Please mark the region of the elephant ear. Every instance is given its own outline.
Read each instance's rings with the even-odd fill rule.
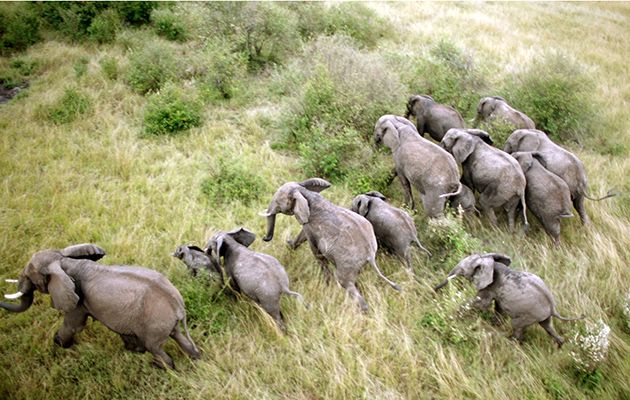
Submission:
[[[491,257],[493,258],[495,262],[501,263],[507,266],[511,265],[511,258],[508,256],[504,254],[500,253],[487,253],[482,256],[484,257]]]
[[[387,201],[387,199],[384,195],[377,191],[372,191],[365,193],[366,196],[379,198],[380,199],[384,201]]]
[[[80,244],[67,247],[65,249],[61,250],[61,254],[65,257],[73,258],[78,259],[88,259],[93,261],[97,261],[106,255],[105,250],[98,246],[88,243]]]
[[[477,290],[481,290],[489,286],[493,282],[494,278],[494,259],[491,257],[483,255],[485,256],[480,257],[473,276],[473,281],[477,289]]]
[[[330,187],[331,183],[323,179],[319,178],[310,178],[298,184],[310,191],[316,192],[318,193]]]
[[[471,135],[481,138],[484,142],[490,145],[493,145],[494,143],[489,133],[479,129],[466,129],[466,132],[470,134]]]
[[[226,234],[232,237],[236,241],[246,247],[248,247],[255,241],[256,235],[252,232],[244,228],[240,227],[236,229],[227,233]]]
[[[357,213],[362,216],[365,217],[369,211],[370,204],[372,199],[368,196],[364,195],[360,195],[362,196],[357,196],[357,197],[353,203],[352,209]]]
[[[300,190],[294,190],[293,193],[294,203],[293,212],[296,218],[301,225],[308,223],[310,216],[310,212],[308,202],[304,196],[300,192]]]
[[[530,152],[516,152],[516,153],[512,153],[511,156],[517,160],[523,172],[524,173],[525,173],[532,167],[533,163],[533,159]]]
[[[513,150],[520,151],[534,151],[538,150],[541,143],[539,138],[534,134],[529,131],[524,131],[521,137],[518,142],[517,148]]]
[[[62,311],[66,312],[70,311],[76,307],[80,297],[75,292],[75,284],[62,268],[59,261],[55,261],[49,264],[44,272],[44,275],[48,276],[49,280],[47,287],[52,298],[54,307]]]
[[[538,161],[544,168],[547,168],[547,161],[544,153],[540,152],[531,152],[532,157]]]
[[[187,245],[186,247],[190,250],[201,251],[199,252],[203,252],[205,251],[197,246],[193,245]]]
[[[461,164],[461,163],[465,162],[467,158],[471,155],[474,149],[474,142],[473,138],[468,135],[458,134],[454,139],[454,143],[451,148],[451,152],[456,160]]]

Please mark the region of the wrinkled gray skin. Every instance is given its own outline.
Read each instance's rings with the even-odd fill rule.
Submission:
[[[463,119],[457,110],[447,105],[436,103],[433,98],[427,95],[414,95],[409,98],[407,105],[407,110],[405,116],[408,120],[412,114],[416,119],[416,127],[419,134],[424,137],[424,132],[428,133],[435,140],[440,142],[447,131],[452,128],[458,128],[462,129],[466,127]]]
[[[417,230],[413,220],[406,212],[387,203],[385,196],[375,191],[356,196],[353,200],[351,210],[364,217],[371,223],[379,246],[385,247],[399,257],[404,259],[408,270],[413,273],[411,258],[410,245],[413,244],[431,256],[430,252],[422,246],[417,236]]]
[[[437,290],[444,286],[452,279],[458,276],[462,276],[473,282],[478,290],[474,305],[479,309],[487,311],[494,300],[496,320],[502,315],[507,315],[511,318],[514,338],[522,342],[524,328],[536,323],[540,324],[555,341],[560,348],[564,341],[555,331],[552,324],[552,316],[565,321],[570,321],[583,318],[564,318],[557,313],[554,297],[542,280],[536,275],[526,272],[515,271],[509,268],[512,259],[503,254],[490,253],[486,254],[475,254],[462,259],[449,274],[446,280],[434,288]]]
[[[85,327],[88,316],[103,323],[107,327],[121,336],[126,349],[136,352],[150,351],[154,355],[153,364],[158,367],[168,366],[174,368],[173,360],[162,348],[170,335],[190,357],[196,359],[200,357],[200,353],[190,338],[186,324],[186,315],[183,299],[179,292],[162,274],[146,268],[130,266],[102,265],[95,262],[105,255],[104,250],[93,244],[82,244],[68,247],[62,250],[44,250],[33,255],[18,279],[19,292],[23,293],[20,305],[0,303],[0,307],[13,312],[24,312],[32,304],[34,290],[50,294],[55,308],[64,312],[64,323],[55,335],[54,343],[65,348],[72,346],[74,335]],[[179,322],[183,322],[185,337],[180,331]]]
[[[540,163],[539,158],[542,156],[537,152],[517,152],[511,154],[519,163],[525,175],[527,181],[525,194],[527,206],[533,213],[541,223],[547,233],[552,239],[556,247],[560,242],[560,218],[566,218],[573,217],[571,210],[572,206],[571,202],[570,191],[567,185],[560,177],[549,171]]]
[[[474,192],[466,185],[462,184],[461,192],[460,193],[449,198],[449,203],[451,207],[455,210],[459,210],[461,208],[465,213],[480,212],[475,208],[476,202]]]
[[[531,152],[535,151],[540,153],[539,160],[544,167],[564,180],[568,185],[571,195],[572,202],[582,221],[587,226],[590,222],[589,218],[585,210],[584,203],[585,198],[595,201],[599,201],[617,195],[610,192],[607,195],[600,198],[593,198],[588,195],[587,190],[587,181],[585,169],[583,163],[575,155],[556,144],[542,131],[533,129],[520,129],[514,131],[508,138],[503,150],[509,153],[519,152]]]
[[[441,148],[430,141],[421,137],[411,122],[404,118],[392,115],[384,115],[376,122],[374,135],[376,145],[383,144],[391,150],[397,173],[405,193],[405,202],[414,210],[415,206],[412,191],[412,185],[418,190],[427,216],[432,218],[439,217],[443,214],[446,201],[449,196],[459,194],[461,187],[459,183],[460,177],[459,171],[454,158]]]
[[[506,100],[498,96],[482,98],[478,104],[476,117],[473,121],[473,127],[477,127],[482,122],[490,124],[495,121],[513,126],[513,129],[535,129],[535,124],[529,117],[522,112],[511,107]]]
[[[187,267],[193,277],[197,276],[200,269],[205,269],[211,272],[216,272],[219,276],[222,283],[223,283],[222,270],[212,263],[210,257],[205,253],[203,249],[193,245],[180,245],[172,254],[172,256],[181,260]]]
[[[356,286],[356,279],[363,266],[368,263],[374,268],[378,275],[395,289],[400,290],[399,286],[385,277],[377,266],[375,259],[377,243],[372,226],[365,218],[347,209],[337,206],[317,193],[331,185],[327,181],[317,178],[311,178],[300,183],[288,182],[281,186],[274,195],[266,211],[263,215],[267,217],[267,234],[262,240],[269,241],[273,239],[276,217],[278,213],[293,215],[302,226],[301,236],[306,237],[327,281],[331,281],[331,274],[327,262],[332,262],[336,267],[335,275],[337,280],[358,303],[363,311],[367,311],[368,305]]]
[[[524,229],[527,230],[528,226],[526,214],[525,191],[526,184],[525,177],[518,162],[508,154],[491,146],[491,139],[486,132],[475,129],[450,129],[441,142],[442,147],[451,153],[462,166],[463,172],[462,180],[463,184],[480,193],[478,202],[481,210],[490,220],[493,225],[497,226],[497,219],[493,209],[502,207],[508,215],[509,230],[513,232],[517,205],[521,201],[523,208]]]
[[[282,331],[287,331],[280,309],[280,298],[283,293],[300,299],[304,303],[303,297],[298,293],[290,290],[288,277],[284,268],[277,259],[269,255],[253,251],[248,248],[255,239],[255,234],[243,228],[238,228],[229,232],[217,232],[208,242],[206,251],[217,268],[221,269],[221,258],[223,258],[223,267],[229,279],[237,285],[241,292],[260,305],[275,321],[277,325]]]

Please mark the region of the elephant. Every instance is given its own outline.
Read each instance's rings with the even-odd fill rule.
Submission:
[[[380,277],[396,290],[401,291],[400,287],[382,274],[376,262],[377,241],[371,224],[367,219],[347,209],[337,206],[319,194],[320,191],[330,186],[329,182],[319,178],[311,178],[299,183],[289,181],[278,188],[266,211],[260,214],[267,217],[267,233],[263,240],[268,241],[273,239],[276,217],[278,213],[293,215],[302,226],[301,234],[307,239],[327,281],[331,281],[331,274],[327,262],[332,262],[336,267],[335,275],[337,280],[353,299],[357,301],[362,311],[368,311],[368,305],[356,286],[356,279],[363,266],[368,262]]]
[[[588,195],[587,190],[587,179],[585,169],[583,163],[574,154],[554,143],[543,131],[532,129],[520,129],[514,131],[508,138],[504,147],[504,151],[508,153],[521,152],[539,152],[539,160],[544,167],[564,180],[569,188],[573,205],[580,217],[583,224],[587,225],[591,222],[585,210],[584,201],[585,198],[590,200],[598,201],[618,195],[612,191],[600,198],[593,198]]]
[[[475,129],[453,129],[448,130],[440,145],[453,155],[455,159],[462,165],[463,173],[462,180],[463,184],[480,193],[479,198],[479,205],[483,213],[488,216],[492,225],[497,226],[497,220],[493,209],[501,207],[506,211],[510,231],[514,231],[516,209],[520,200],[523,207],[523,218],[525,232],[529,225],[527,221],[525,195],[526,180],[521,168],[517,161],[508,154],[490,145],[492,141],[488,133]]]
[[[460,193],[449,198],[449,203],[451,207],[459,212],[460,208],[463,213],[480,212],[475,208],[476,202],[474,193],[469,187],[462,183],[461,191]]]
[[[463,276],[475,284],[477,291],[474,306],[479,309],[487,311],[494,300],[495,312],[495,320],[506,314],[510,316],[513,329],[513,337],[522,343],[524,329],[535,323],[539,323],[555,341],[560,348],[565,340],[557,334],[552,325],[552,316],[568,322],[584,318],[571,318],[562,317],[557,313],[554,297],[541,278],[534,274],[510,269],[511,259],[506,254],[490,253],[485,254],[474,254],[462,259],[448,275],[447,279],[435,287],[436,291],[443,287],[452,279],[458,276]]]
[[[514,127],[514,129],[535,129],[535,125],[531,118],[522,112],[511,107],[504,98],[497,96],[488,97],[482,98],[478,104],[476,117],[473,121],[473,127],[476,128],[479,124],[481,122],[491,123],[495,121],[507,124]]]
[[[426,215],[432,218],[441,217],[448,197],[459,194],[461,190],[459,170],[454,158],[440,147],[420,136],[411,122],[404,118],[392,115],[384,115],[376,122],[374,135],[376,145],[383,144],[391,150],[394,160],[396,171],[405,192],[405,202],[414,210],[415,206],[411,185],[415,186],[419,192],[423,203]]]
[[[306,304],[301,294],[290,290],[288,277],[284,268],[277,259],[269,255],[253,251],[248,248],[255,240],[255,233],[241,227],[228,232],[218,231],[207,243],[206,253],[210,258],[217,269],[221,270],[221,256],[223,260],[223,267],[230,280],[236,284],[240,291],[258,304],[271,316],[282,331],[287,332],[280,309],[280,298],[283,293],[297,298]]]
[[[219,276],[222,284],[223,280],[221,269],[216,267],[211,261],[211,260],[206,254],[203,249],[193,245],[180,245],[172,254],[172,256],[181,260],[187,267],[192,276],[196,277],[200,269],[205,269],[209,271],[213,269]]]
[[[426,131],[435,141],[440,142],[447,131],[451,128],[458,128],[462,129],[466,127],[463,118],[457,110],[447,105],[436,103],[432,97],[427,95],[412,95],[408,100],[405,118],[409,119],[412,114],[416,119],[416,127],[419,134],[424,137]]]
[[[43,250],[34,254],[20,275],[18,282],[19,293],[4,296],[10,299],[22,298],[20,305],[0,303],[0,307],[12,312],[25,312],[32,303],[35,290],[50,294],[55,308],[64,312],[64,323],[54,336],[54,343],[64,348],[72,347],[75,335],[85,327],[88,316],[101,322],[111,330],[119,334],[127,350],[141,352],[150,351],[153,355],[153,364],[160,368],[167,366],[174,369],[173,359],[162,349],[169,336],[193,359],[200,359],[200,353],[190,337],[187,327],[184,301],[178,290],[160,273],[143,267],[110,265],[102,265],[95,262],[105,256],[105,250],[93,244],[79,244],[60,250]],[[183,323],[185,337],[179,329],[179,322]]]
[[[571,202],[570,191],[566,183],[559,177],[545,168],[540,162],[541,154],[537,152],[517,152],[511,154],[519,163],[526,177],[526,190],[525,195],[527,206],[542,224],[547,234],[552,238],[554,245],[558,246],[560,242],[560,219],[573,217],[571,210],[572,205]]]
[[[410,245],[413,244],[431,256],[431,254],[420,242],[417,235],[417,230],[414,221],[406,212],[387,203],[385,196],[376,191],[366,193],[357,196],[353,199],[351,210],[366,218],[372,225],[378,244],[386,248],[405,261],[408,271],[413,272],[411,261]]]

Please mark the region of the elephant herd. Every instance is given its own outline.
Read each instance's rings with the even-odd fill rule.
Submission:
[[[559,241],[561,218],[570,217],[572,204],[586,225],[588,218],[584,210],[584,199],[589,197],[584,166],[576,156],[551,141],[527,116],[511,107],[499,96],[480,100],[476,121],[504,120],[517,128],[507,141],[504,150],[495,148],[489,134],[479,129],[467,129],[459,113],[453,108],[435,103],[430,96],[412,96],[408,101],[406,117],[415,116],[416,126],[406,118],[386,114],[376,122],[374,134],[376,144],[382,144],[391,150],[397,174],[404,190],[405,201],[413,210],[415,206],[412,187],[416,188],[428,218],[442,217],[447,202],[466,211],[480,210],[496,226],[495,208],[506,210],[510,230],[514,229],[516,216],[520,205],[524,228],[528,227],[526,210],[530,209],[557,245]],[[177,289],[159,272],[140,267],[97,264],[106,252],[95,244],[80,244],[57,250],[43,250],[33,255],[17,280],[18,292],[4,297],[21,300],[19,304],[0,303],[0,307],[12,312],[24,312],[31,306],[35,290],[50,294],[54,307],[64,313],[64,322],[54,337],[54,343],[63,347],[71,347],[75,333],[82,331],[89,315],[120,335],[126,349],[136,352],[152,352],[154,366],[175,368],[172,359],[162,348],[170,336],[192,358],[199,358],[201,353],[189,336],[183,298]],[[399,257],[411,273],[411,245],[432,255],[419,241],[414,221],[404,210],[392,206],[381,193],[374,191],[355,196],[350,209],[336,205],[320,194],[331,185],[320,177],[299,182],[288,182],[279,187],[262,215],[267,218],[267,231],[263,241],[273,240],[277,214],[294,215],[302,230],[288,244],[293,250],[307,241],[327,282],[333,277],[329,264],[334,264],[334,278],[357,303],[362,311],[368,311],[368,304],[356,285],[358,275],[366,264],[370,265],[381,279],[397,291],[402,289],[382,273],[375,259],[379,244]],[[249,248],[256,238],[253,232],[240,227],[229,232],[219,231],[209,239],[205,249],[190,245],[179,246],[172,255],[184,262],[194,277],[201,268],[217,274],[222,282],[256,302],[270,315],[281,330],[286,329],[280,306],[280,297],[284,294],[298,298],[309,307],[300,294],[290,290],[288,275],[278,259]],[[557,313],[553,296],[538,275],[510,270],[510,258],[502,253],[474,254],[460,261],[436,291],[458,275],[474,282],[478,292],[474,305],[485,310],[494,302],[496,316],[510,315],[514,337],[520,341],[525,327],[538,322],[560,346],[563,341],[553,329],[551,317],[566,319]],[[440,144],[436,144],[422,136],[426,132]]]

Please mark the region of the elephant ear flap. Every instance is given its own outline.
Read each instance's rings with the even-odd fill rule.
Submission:
[[[540,143],[540,139],[534,135],[530,134],[524,133],[518,142],[518,147],[514,150],[521,151],[535,151],[539,149]]]
[[[226,233],[229,235],[235,240],[246,247],[248,247],[255,241],[256,235],[252,232],[246,229],[241,227],[236,229],[233,231]]]
[[[106,255],[105,250],[98,246],[90,243],[86,243],[84,244],[80,244],[67,247],[60,252],[65,257],[73,258],[78,259],[88,259],[93,261],[97,261]]]
[[[462,135],[458,135],[454,144],[451,149],[454,157],[460,164],[464,162],[470,156],[473,151],[474,147],[474,143],[471,137],[466,138],[466,137]]]
[[[483,256],[485,257],[492,257],[496,263],[497,262],[498,262],[508,266],[511,264],[511,258],[508,256],[504,254],[500,253],[488,253]]]
[[[492,257],[482,256],[477,267],[475,268],[475,272],[473,276],[473,280],[477,290],[481,290],[485,288],[490,285],[493,281],[494,277],[494,260]]]
[[[310,178],[298,184],[301,186],[306,188],[307,190],[319,193],[320,192],[330,187],[331,183],[323,179],[319,178]]]
[[[547,162],[544,154],[540,152],[532,152],[531,154],[533,158],[537,160],[544,168],[547,168]]]
[[[70,311],[76,307],[80,297],[75,292],[75,285],[71,278],[62,269],[58,260],[48,265],[45,275],[49,276],[48,291],[52,298],[54,307],[62,311],[66,312]]]
[[[301,225],[308,223],[310,216],[310,212],[308,202],[305,197],[301,194],[299,190],[295,190],[293,193],[294,201],[294,205],[293,212],[296,218]]]
[[[480,138],[486,143],[490,145],[493,145],[494,143],[489,133],[479,129],[468,129],[465,131],[474,136],[476,136]]]
[[[384,195],[377,191],[372,191],[365,193],[366,196],[379,198],[380,199],[384,201],[387,201],[387,199]]]
[[[369,197],[365,196],[361,196],[358,201],[358,205],[357,210],[358,214],[364,217],[366,216],[369,211],[371,200]]]

